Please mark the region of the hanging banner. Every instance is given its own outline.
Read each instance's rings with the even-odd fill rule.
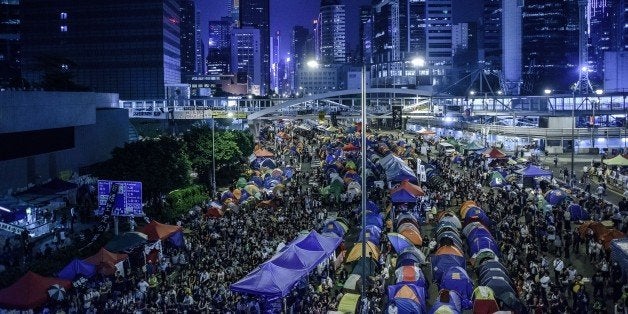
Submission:
[[[392,106],[392,128],[396,130],[401,130],[403,125],[402,120],[402,110],[403,106]]]
[[[98,180],[98,201],[99,205],[97,214],[100,214],[104,212],[108,203],[108,197],[114,184],[118,186],[116,195],[112,209],[112,214],[115,216],[143,216],[144,214],[142,208],[142,182],[120,181]]]

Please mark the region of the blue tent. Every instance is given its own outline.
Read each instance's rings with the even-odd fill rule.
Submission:
[[[425,313],[425,311],[422,305],[410,299],[402,298],[396,298],[391,301],[397,308],[397,312],[395,313],[404,314],[420,314]]]
[[[416,296],[418,298],[420,307],[425,311],[426,301],[426,294],[425,296],[426,291],[423,287],[419,287],[413,284],[403,283],[392,285],[388,285],[388,299],[391,300],[407,299],[400,297],[395,298],[395,296],[402,288],[406,287],[410,289]]]
[[[168,239],[172,244],[178,247],[182,247],[184,244],[184,239],[182,230],[177,232],[173,233]]]
[[[326,253],[323,251],[314,251],[306,250],[295,245],[290,245],[284,247],[281,251],[271,258],[268,262],[287,269],[307,270],[310,271],[326,258]]]
[[[559,189],[555,189],[550,191],[546,194],[545,198],[549,204],[554,206],[558,204],[559,204],[565,200],[567,196],[564,191],[563,191]]]
[[[574,203],[570,205],[569,204],[568,210],[570,213],[570,217],[571,221],[588,220],[590,219],[590,216],[588,212],[579,205]]]
[[[325,255],[328,256],[332,254],[340,244],[342,242],[342,238],[336,237],[330,237],[324,236],[320,234],[315,231],[311,231],[308,235],[302,235],[298,236],[295,240],[287,245],[295,245],[300,248],[309,251],[321,251],[325,252]]]
[[[467,238],[467,244],[471,244],[473,239],[481,237],[486,237],[490,238],[494,240],[494,239],[490,231],[483,226],[479,226],[474,228],[468,233]]]
[[[445,294],[449,298],[449,302],[445,302],[438,298],[432,307],[429,313],[435,313],[439,309],[443,307],[450,309],[450,313],[461,313],[462,311],[461,296],[455,291],[443,290],[439,291],[439,295]]]
[[[63,279],[70,280],[70,281],[74,280],[78,276],[83,276],[89,278],[96,274],[96,266],[75,258],[59,272],[57,277]]]
[[[366,240],[372,242],[379,247],[381,235],[381,230],[379,227],[372,225],[367,225],[365,229],[367,231],[361,231],[359,236],[358,241],[362,241],[363,238],[366,233]]]
[[[496,268],[501,269],[504,273],[508,273],[505,267],[501,262],[494,260],[487,260],[480,265],[478,273],[480,274],[480,277],[482,277],[481,275],[485,270],[486,269],[491,269]]]
[[[418,182],[417,178],[412,169],[399,159],[399,161],[392,164],[389,168],[385,169],[386,173],[386,177],[388,181],[394,183],[401,182],[407,179],[409,182],[416,183]]]
[[[325,233],[325,232],[329,232],[334,233],[340,237],[343,237],[345,234],[345,230],[343,226],[342,226],[340,222],[334,220],[332,221],[328,221],[323,224],[322,232]]]
[[[470,238],[467,240],[471,239],[469,245],[469,251],[471,256],[472,256],[479,252],[480,250],[485,249],[489,249],[495,253],[496,255],[500,254],[498,246],[495,241],[491,238],[487,237],[477,237],[475,238]]]
[[[289,269],[278,266],[272,263],[265,263],[246,276],[230,286],[230,290],[236,292],[256,295],[268,298],[276,298],[286,296],[303,276],[307,275],[308,271],[304,270]]]
[[[366,216],[366,225],[373,225],[378,227],[381,229],[383,226],[383,220],[381,216],[379,214],[375,213],[367,213]]]
[[[520,174],[524,177],[552,177],[553,175],[552,171],[542,169],[534,165],[530,165],[525,168],[517,171],[516,172]]]
[[[490,219],[483,210],[478,207],[472,206],[474,207],[469,208],[466,214],[464,219],[465,223],[466,224],[472,221],[478,221],[484,225],[489,227],[491,223]]]
[[[368,201],[367,199],[367,211],[370,211],[374,213],[379,213],[380,211],[380,210],[376,203],[373,201],[369,199]]]
[[[415,196],[404,189],[399,189],[391,195],[391,199],[393,203],[413,203],[417,201],[417,200],[416,196]]]
[[[466,263],[464,257],[448,254],[441,255],[433,255],[431,258],[433,277],[434,282],[441,282],[443,276],[450,268],[458,266],[464,268]]]
[[[413,245],[410,240],[409,240],[404,236],[400,234],[391,232],[387,234],[389,241],[397,253],[398,253],[402,252],[405,248],[413,246]]]
[[[445,289],[455,291],[460,295],[461,299],[462,309],[470,309],[472,306],[472,302],[471,300],[474,288],[473,283],[464,268],[458,267],[452,267],[443,275],[440,286],[441,289]]]

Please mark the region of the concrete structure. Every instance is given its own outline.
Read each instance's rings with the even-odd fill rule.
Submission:
[[[320,38],[320,61],[325,64],[340,63],[346,62],[346,36],[345,5],[340,4],[340,0],[321,0],[320,12],[318,20],[318,35]]]
[[[478,60],[484,62],[486,68],[498,70],[502,69],[502,14],[502,0],[485,0],[481,20],[479,27],[479,43]]]
[[[503,53],[502,62],[503,79],[504,81],[503,85],[504,92],[508,95],[519,95],[522,84],[522,1],[518,0],[503,0],[502,5],[502,49]]]
[[[80,168],[108,159],[113,148],[123,146],[129,138],[129,116],[127,110],[118,108],[118,94],[46,92],[0,92],[0,138],[4,148],[0,152],[0,194],[10,188],[24,187],[31,183],[36,184],[51,178],[57,177],[61,172],[78,172]]]
[[[451,64],[452,60],[452,0],[431,0],[426,2],[426,27],[427,35],[426,42],[427,56],[426,61],[431,65],[444,65]]]
[[[259,44],[256,46],[261,56],[260,77],[260,91],[256,94],[265,95],[270,89],[270,58],[270,11],[269,0],[239,0],[239,26],[243,28],[250,27],[255,28],[259,30]]]
[[[263,75],[262,66],[263,68],[262,55],[260,49],[260,29],[245,27],[238,29],[233,29],[231,35],[231,68],[232,72],[236,73],[239,82],[248,82],[252,94],[261,95],[263,91]]]
[[[603,85],[605,92],[623,92],[628,90],[628,51],[622,51],[620,52],[606,52],[604,60],[605,62],[604,66],[605,70],[604,81],[604,85]]]
[[[344,82],[342,72],[342,65],[321,65],[320,67],[313,69],[307,67],[302,67],[297,71],[298,83],[299,83],[298,92],[302,95],[323,93],[331,91],[344,89]]]
[[[59,74],[71,77],[76,84],[84,86],[93,91],[118,93],[124,98],[148,98],[165,97],[165,85],[180,83],[180,73],[179,0],[149,0],[138,2],[123,0],[61,1],[22,0],[20,4],[21,14],[22,49],[23,59],[23,77],[30,81],[48,83],[43,79],[46,73]]]
[[[465,50],[469,48],[469,23],[457,23],[452,26],[452,53],[455,55],[458,50]]]

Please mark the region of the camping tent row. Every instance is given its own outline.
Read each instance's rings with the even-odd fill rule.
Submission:
[[[268,299],[285,297],[303,277],[307,276],[317,265],[323,262],[333,254],[342,240],[339,236],[324,236],[315,231],[312,231],[308,234],[301,235],[285,246],[277,253],[272,257],[243,278],[231,285],[230,289],[235,292],[253,295]]]
[[[388,155],[382,158],[378,161],[378,165],[383,169],[386,178],[388,182],[395,183],[401,182],[405,180],[414,183],[418,182],[417,178],[413,170],[400,158],[391,153],[388,154]]]
[[[424,191],[420,187],[409,182],[409,180],[404,180],[396,187],[390,190],[390,194],[391,200],[393,204],[400,203],[413,203],[417,202],[420,198],[425,195]]]
[[[598,241],[602,243],[605,250],[610,250],[611,241],[615,239],[620,239],[626,237],[624,233],[614,228],[609,227],[607,227],[604,223],[592,221],[586,221],[578,227],[578,231],[581,237],[581,238],[585,238],[587,233],[592,233],[594,238]]]

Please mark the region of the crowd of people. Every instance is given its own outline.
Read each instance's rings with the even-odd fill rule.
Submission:
[[[51,302],[42,309],[44,313],[216,313],[257,313],[267,306],[261,299],[232,292],[229,287],[276,253],[278,246],[289,242],[303,231],[318,230],[331,212],[350,221],[353,232],[359,225],[359,197],[323,197],[321,190],[330,180],[322,168],[315,165],[309,170],[297,172],[281,195],[268,206],[257,206],[247,209],[227,210],[221,218],[207,218],[205,212],[210,201],[174,222],[187,229],[183,247],[164,245],[163,257],[155,263],[125,268],[127,273],[110,277],[98,275],[70,291],[66,301]],[[537,206],[543,191],[523,188],[513,185],[503,189],[487,188],[488,164],[482,158],[468,158],[458,165],[448,157],[433,155],[421,157],[436,166],[447,184],[439,187],[421,186],[427,195],[414,208],[425,222],[421,232],[425,234],[426,254],[435,245],[427,237],[436,210],[456,209],[464,200],[474,200],[497,223],[490,227],[501,246],[503,264],[507,266],[520,298],[533,313],[577,313],[606,312],[625,313],[628,291],[623,285],[621,268],[611,261],[607,250],[589,234],[581,235],[571,221],[565,204],[546,210]],[[348,277],[348,269],[340,263],[331,262],[318,268],[286,297],[281,307],[292,313],[326,313],[337,308],[343,293],[342,284]],[[262,138],[260,144],[277,153],[278,163],[300,169],[299,161],[326,160],[326,143],[314,137],[300,136],[295,135],[277,144],[272,137]],[[385,313],[387,303],[386,288],[394,279],[394,269],[390,262],[394,252],[384,235],[380,245],[381,253],[374,276],[367,283],[368,300],[360,306],[368,307],[371,313]],[[596,195],[581,192],[576,200],[598,220],[612,220],[617,210]],[[390,203],[387,190],[377,187],[370,190],[369,198],[376,201],[381,208],[386,208]],[[409,142],[418,155],[424,142],[421,138],[410,137]],[[616,227],[624,232],[628,226],[619,220]],[[298,151],[289,151],[294,146],[303,147]],[[399,140],[402,134],[388,135]],[[11,242],[6,243],[4,249],[11,249]],[[347,141],[351,141],[355,135],[348,135]]]

